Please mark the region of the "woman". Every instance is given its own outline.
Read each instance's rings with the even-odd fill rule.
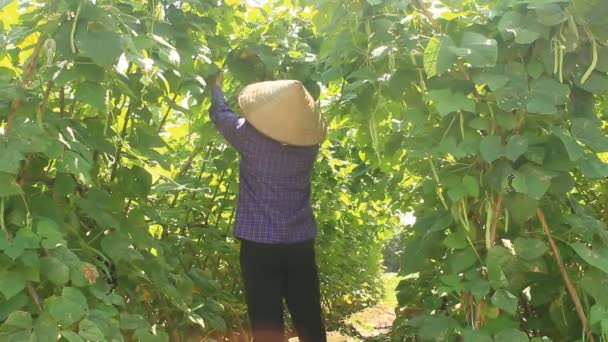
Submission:
[[[240,154],[240,187],[234,233],[241,242],[240,262],[247,304],[255,342],[282,342],[284,337],[283,303],[285,299],[300,340],[306,342],[326,342],[325,329],[321,313],[318,271],[315,259],[314,244],[317,229],[310,202],[312,169],[319,149],[319,143],[325,138],[326,126],[313,99],[300,82],[286,80],[256,83],[248,86],[239,95],[239,104],[244,117],[234,114],[227,104],[222,93],[220,83],[214,82],[210,117],[218,130]]]

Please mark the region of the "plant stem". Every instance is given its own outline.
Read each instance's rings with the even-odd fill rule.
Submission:
[[[595,342],[593,335],[589,331],[588,323],[579,296],[571,279],[567,272],[559,250],[553,238],[549,227],[547,223],[543,212],[541,208],[537,208],[536,213],[550,244],[552,250],[555,256],[561,274],[563,278],[570,296],[574,304],[583,328],[584,334],[588,336],[592,342]]]
[[[40,314],[41,312],[42,314],[43,310],[39,296],[36,290],[33,286],[31,282],[27,282],[27,286],[28,292],[32,300],[36,305],[36,306],[38,310]]]

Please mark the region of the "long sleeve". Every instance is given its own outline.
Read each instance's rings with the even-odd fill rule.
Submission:
[[[219,131],[229,143],[241,153],[242,153],[246,144],[246,130],[245,119],[234,113],[228,105],[221,90],[217,85],[213,87],[212,104],[210,110],[210,116],[211,120]]]

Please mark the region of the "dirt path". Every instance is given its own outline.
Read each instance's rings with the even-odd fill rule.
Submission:
[[[345,321],[351,336],[346,337],[342,334],[337,332],[328,332],[328,342],[338,341],[341,342],[345,341],[350,342],[386,342],[390,341],[390,332],[395,316],[395,309],[397,305],[397,301],[395,295],[395,289],[401,279],[396,273],[385,273],[383,276],[384,294],[383,298],[374,306],[363,310],[352,315]],[[289,339],[289,342],[295,342],[299,341],[296,337]]]
[[[354,315],[349,319],[349,323],[354,327],[360,337],[366,341],[371,340],[375,341],[380,340],[382,336],[385,336],[389,333],[395,318],[394,309],[395,308],[387,306],[383,302],[374,307],[366,309]]]
[[[353,315],[346,320],[346,323],[352,326],[358,336],[349,340],[352,341],[364,341],[371,342],[390,341],[388,335],[392,326],[395,316],[395,309],[397,302],[395,295],[395,288],[401,279],[394,273],[387,273],[383,275],[385,295],[377,305],[363,310]]]

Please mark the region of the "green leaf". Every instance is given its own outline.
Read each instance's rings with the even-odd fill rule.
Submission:
[[[23,228],[18,231],[16,236],[11,243],[9,247],[5,249],[5,254],[15,261],[18,258],[23,254],[25,250],[30,249],[36,249],[39,247],[39,243],[40,239],[37,235],[33,234],[28,228]]]
[[[526,65],[526,68],[528,75],[534,79],[537,79],[543,74],[544,70],[544,66],[542,63],[538,62],[534,62]]]
[[[583,155],[584,151],[582,147],[578,143],[570,134],[568,131],[561,127],[555,126],[551,128],[551,132],[561,140],[565,147],[569,157],[570,161],[576,161],[580,159]]]
[[[32,321],[31,314],[27,312],[20,311],[16,311],[11,313],[5,322],[0,327],[0,341],[15,342],[27,341],[29,340],[32,328]]]
[[[106,90],[98,83],[91,82],[87,81],[82,83],[77,87],[74,95],[76,99],[85,103],[103,112],[107,111],[107,103]]]
[[[466,190],[467,195],[469,195],[476,198],[479,196],[480,189],[479,182],[477,178],[469,175],[467,175],[463,177],[462,182],[463,185]]]
[[[508,285],[508,281],[504,272],[503,267],[513,258],[509,251],[505,248],[501,246],[493,246],[488,252],[486,260],[486,264],[488,275],[488,279],[491,286],[496,289],[501,288]]]
[[[59,330],[55,321],[51,317],[48,313],[43,313],[36,321],[33,332],[30,338],[30,342],[56,342]]]
[[[565,21],[569,18],[559,5],[555,3],[548,3],[537,6],[531,7],[535,9],[537,15],[540,23],[546,26],[555,26]]]
[[[44,306],[55,320],[64,325],[68,326],[82,319],[87,311],[88,307],[86,299],[80,290],[70,287],[64,287],[61,297],[52,296],[46,299]]]
[[[509,138],[507,144],[505,151],[505,156],[510,160],[515,161],[528,150],[528,141],[525,137],[518,135],[514,135]]]
[[[468,126],[470,127],[478,130],[489,131],[491,127],[491,122],[489,118],[487,118],[477,117],[470,121],[469,120]]]
[[[101,242],[101,246],[104,253],[110,258],[116,262],[123,260],[129,261],[136,260],[144,260],[140,253],[135,250],[136,249],[131,248],[129,238],[119,233],[111,233],[103,238]]]
[[[519,193],[515,193],[509,195],[506,199],[506,204],[509,210],[509,212],[515,222],[520,224],[524,223],[530,219],[535,215],[538,205],[538,201],[533,199],[529,196]]]
[[[17,195],[21,194],[21,189],[17,183],[16,184],[15,176],[11,174],[3,173],[5,172],[0,172],[0,197],[5,197]]]
[[[432,101],[442,117],[447,115],[450,113],[462,110],[462,111],[475,112],[475,101],[472,99],[459,92],[453,92],[449,89],[442,89],[438,90],[432,90],[427,94],[428,99]]]
[[[496,115],[496,121],[500,127],[506,130],[511,130],[515,128],[517,124],[517,120],[515,115],[511,113],[501,112]]]
[[[145,328],[149,327],[149,323],[140,315],[124,313],[120,313],[120,328],[123,330],[135,330],[141,328]]]
[[[24,274],[26,281],[40,282],[40,259],[37,251],[35,252],[30,250],[24,252],[22,256],[18,260],[17,269]]]
[[[150,329],[139,329],[135,331],[134,337],[136,337],[138,341],[147,342],[169,342],[169,338],[166,332],[161,330],[157,328],[154,335],[148,330]]]
[[[8,271],[0,271],[0,291],[7,300],[10,299],[19,293],[25,288],[26,284],[26,278],[23,272],[19,270]]]
[[[26,249],[27,248],[26,243],[23,239],[14,239],[6,249],[5,247],[5,254],[12,259],[15,260],[21,256]]]
[[[451,320],[451,319],[442,315],[427,315],[420,317],[421,321],[418,327],[418,335],[423,339],[427,340],[438,341],[445,340],[449,334],[452,327],[454,323]]]
[[[514,242],[514,246],[516,254],[523,259],[528,260],[533,260],[540,257],[545,254],[548,250],[548,246],[542,241],[534,239],[516,238]]]
[[[0,321],[4,321],[8,317],[10,313],[20,310],[30,303],[30,298],[25,292],[21,292],[17,295],[8,300],[0,299]]]
[[[473,32],[465,32],[463,36],[461,46],[468,51],[464,59],[474,67],[484,68],[485,67],[494,67],[497,61],[498,53],[497,43],[495,39],[490,39],[480,34]]]
[[[73,179],[72,175],[63,173],[58,173],[53,186],[53,192],[60,196],[67,196],[72,193],[77,188],[77,184]]]
[[[536,21],[527,19],[519,13],[514,11],[505,13],[498,24],[498,28],[502,35],[508,38],[514,36],[516,44],[530,44],[540,38],[542,29]]]
[[[3,144],[0,144],[0,172],[4,172],[10,174],[16,175],[19,171],[21,165],[21,161],[25,158],[22,152],[13,145],[4,146]]]
[[[430,39],[425,49],[423,61],[425,71],[428,78],[430,78],[448,71],[456,60],[456,56],[449,50],[455,45],[449,36],[444,36],[442,37],[434,37]]]
[[[601,128],[601,122],[585,118],[576,118],[571,120],[572,126],[571,128],[572,134],[576,139],[588,146],[596,152],[608,152],[608,138]]]
[[[499,332],[495,335],[495,339],[494,342],[530,342],[529,338],[527,334],[521,331],[513,329],[508,329],[510,330],[504,330]]]
[[[527,88],[527,84],[522,85],[517,83],[510,82],[504,87],[500,88],[496,91],[497,103],[500,109],[510,112],[515,110],[526,109],[530,94]],[[515,124],[514,120],[510,121]]]
[[[443,244],[452,249],[463,249],[467,247],[468,245],[468,241],[467,243],[466,236],[459,230],[455,232],[453,232],[450,234],[444,239]]]
[[[549,188],[552,176],[542,169],[537,167],[532,164],[526,164],[514,173],[515,178],[513,180],[512,184],[514,189],[518,192],[525,194],[534,199],[538,200],[542,198]]]
[[[81,210],[89,217],[95,220],[98,225],[105,228],[120,228],[120,223],[116,214],[115,216],[116,208],[115,197],[106,192],[103,191],[98,188],[93,188],[88,193],[86,198],[76,197],[76,203]]]
[[[43,276],[54,284],[59,286],[64,285],[69,281],[70,277],[70,271],[69,267],[56,258],[51,256],[46,256],[41,258],[41,271]]]
[[[437,210],[432,213],[417,218],[415,223],[413,227],[417,233],[424,234],[434,232],[439,232],[444,230],[448,228],[452,224],[453,220],[450,214],[446,211],[441,210]]]
[[[143,168],[138,166],[134,166],[130,169],[121,167],[117,173],[117,177],[119,185],[118,191],[124,192],[127,196],[132,197],[138,196],[144,198],[149,194],[152,183],[152,176]]]
[[[92,321],[87,319],[83,319],[79,325],[79,335],[83,338],[88,341],[101,341],[105,340],[104,335],[97,325]]]
[[[450,154],[456,158],[461,158],[466,157],[467,153],[460,144],[456,143],[456,138],[452,136],[448,136],[444,139],[443,139],[437,147],[437,151],[442,152],[440,153]]]
[[[91,64],[87,58],[85,63],[78,63],[71,69],[67,69],[67,75],[63,75],[63,78],[73,77],[73,79],[68,81],[78,80],[84,78],[84,80],[98,83],[103,82],[105,77],[105,73],[104,68],[98,65],[92,63]]]
[[[421,233],[421,236],[418,236],[411,240],[411,241],[401,256],[401,268],[400,272],[402,275],[406,275],[418,272],[424,270],[429,262],[429,259],[434,258],[436,254],[443,253],[443,249],[441,245],[437,244],[437,242],[444,234],[440,231],[429,231]]]
[[[596,94],[608,94],[608,77],[603,73],[597,72],[599,71],[594,71],[584,84],[581,84],[582,75],[576,79],[576,85],[582,89],[588,92]]]
[[[463,177],[462,181],[452,186],[448,190],[448,195],[452,201],[457,201],[463,197],[468,196],[477,198],[479,195],[479,185],[478,180],[474,177],[468,175]]]
[[[608,177],[608,163],[605,163],[598,158],[594,153],[593,155],[588,155],[582,158],[579,163],[579,167],[584,176],[592,179],[603,178]]]
[[[601,247],[597,247],[592,250],[582,243],[578,242],[570,244],[575,251],[584,261],[608,274],[608,248]]]
[[[480,145],[480,152],[483,159],[489,163],[491,163],[496,160],[504,156],[505,154],[505,150],[501,143],[501,140],[499,136],[486,136],[481,139]]]
[[[479,330],[472,330],[468,329],[464,331],[463,336],[463,341],[466,342],[493,342],[491,337],[487,332]]]
[[[596,304],[591,308],[590,313],[590,325],[594,325],[601,322],[603,320],[608,319],[608,308],[601,305]]]
[[[586,214],[581,211],[581,212],[567,216],[566,221],[572,228],[572,232],[576,234],[580,234],[585,240],[592,241],[597,238],[599,238],[603,241],[608,241],[608,232],[607,225],[603,222],[591,215]]]
[[[96,63],[101,66],[108,67],[112,67],[117,62],[118,58],[124,50],[121,37],[117,32],[103,31],[98,32],[85,30],[78,30],[75,39],[76,46],[81,55],[91,58]]]
[[[512,315],[517,314],[518,300],[514,295],[507,291],[500,289],[502,290],[497,290],[492,298],[492,303],[499,308]]]
[[[605,290],[608,286],[608,274],[607,274],[595,268],[591,268],[587,270],[586,269],[580,283],[583,290],[595,300],[599,305],[608,306],[608,292]]]
[[[64,338],[70,342],[85,342],[78,334],[72,331],[67,330],[63,330],[61,333],[61,334]]]
[[[15,144],[20,151],[24,153],[44,153],[48,154],[53,147],[59,144],[43,127],[33,120],[27,120],[23,121],[15,119],[13,122],[9,144]]]
[[[89,270],[92,272],[97,272],[97,269],[92,265],[87,263],[81,262],[69,266],[70,268],[70,276],[71,284],[76,287],[86,287],[91,285],[91,284],[87,277],[85,270]]]
[[[476,253],[470,248],[464,249],[466,250],[456,252],[448,258],[448,262],[450,266],[452,273],[457,274],[467,270],[475,265],[478,261]]]
[[[495,91],[505,86],[509,81],[508,77],[502,74],[484,73],[474,74],[473,79],[476,84],[485,84],[489,86],[491,90]]]
[[[16,312],[11,313],[2,326],[9,326],[23,329],[32,328],[33,324],[30,312],[18,311],[14,311]]]
[[[598,47],[598,63],[596,69],[598,71],[605,72],[603,73],[608,73],[608,47],[600,45]]]
[[[6,235],[4,234],[0,234],[0,251],[4,251],[6,248],[10,247],[10,243],[11,244],[6,237]]]
[[[547,150],[542,146],[531,146],[525,154],[526,159],[539,165],[543,165],[547,154]]]
[[[58,161],[58,165],[57,168],[58,172],[73,174],[79,181],[85,184],[90,184],[91,180],[90,171],[92,167],[89,161],[77,153],[72,151],[66,150],[63,154],[62,159]]]
[[[564,105],[568,99],[570,88],[566,85],[560,83],[556,80],[551,78],[540,78],[531,84],[531,92],[528,104],[527,105],[528,111],[532,113],[545,114],[553,114],[557,113],[557,106]]]
[[[60,246],[67,246],[67,243],[64,239],[59,227],[56,222],[50,219],[43,218],[38,222],[36,226],[37,230],[37,234],[42,238],[42,247],[46,249],[52,249],[56,248]]]
[[[477,280],[470,281],[465,283],[465,288],[473,294],[473,295],[476,300],[480,300],[490,293],[490,285],[488,281],[481,279],[475,279]]]

